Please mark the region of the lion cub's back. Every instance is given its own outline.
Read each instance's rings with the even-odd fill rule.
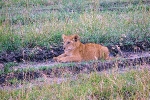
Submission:
[[[101,45],[93,43],[87,43],[86,45],[85,43],[85,48],[88,48],[90,50],[94,50],[98,49]]]
[[[99,53],[101,46],[101,45],[93,43],[87,43],[86,45],[85,43],[84,53],[83,57],[84,55],[83,59],[84,57],[84,60],[98,60],[100,56]]]

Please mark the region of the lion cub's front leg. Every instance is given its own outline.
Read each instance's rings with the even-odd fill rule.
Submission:
[[[79,62],[83,60],[79,57],[77,56],[65,56],[67,57],[62,57],[57,60],[60,62]]]
[[[65,57],[68,56],[64,53],[62,54],[57,57],[53,57],[53,60],[58,61],[59,61],[59,59],[63,58],[61,57]]]

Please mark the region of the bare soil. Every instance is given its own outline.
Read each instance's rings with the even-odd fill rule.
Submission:
[[[39,62],[52,61],[52,58],[57,56],[63,53],[63,49],[62,44],[58,46],[50,46],[50,48],[36,46],[33,48],[24,48],[20,50],[16,51],[6,51],[0,52],[0,63],[15,62],[19,62],[17,63],[24,62]],[[128,52],[141,52],[150,51],[150,42],[145,40],[146,41],[141,41],[133,43],[135,44],[131,44],[125,45],[127,44],[121,45],[109,45],[108,47],[110,52],[112,56],[122,55],[121,52],[121,51]],[[124,56],[126,55],[125,53]]]
[[[69,77],[75,76],[78,74],[83,73],[88,74],[95,71],[98,72],[102,72],[106,70],[115,69],[117,69],[118,72],[126,71],[126,69],[131,69],[129,68],[137,69],[146,68],[150,70],[150,52],[132,53],[134,52],[125,52],[124,51],[123,56],[113,57],[112,60],[104,61],[92,61],[88,62],[72,63],[62,63],[52,62],[50,61],[41,63],[37,62],[35,62],[21,63],[17,66],[12,67],[16,70],[34,68],[35,70],[20,71],[16,71],[6,74],[4,74],[0,75],[0,84],[1,88],[3,87],[14,86],[18,86],[18,84],[22,84],[25,82],[30,82],[38,78],[43,78],[49,81],[51,80],[51,83],[53,83],[53,79],[56,81],[57,78],[57,83],[59,83],[66,80]],[[48,67],[47,69],[41,69],[40,70],[41,66]],[[17,82],[15,83],[11,80],[17,80]],[[59,66],[61,67],[58,67]]]
[[[17,62],[19,66],[11,66],[12,72],[6,74],[0,74],[0,86],[1,88],[13,86],[17,87],[25,83],[26,82],[31,82],[36,79],[43,78],[51,82],[52,83],[54,82],[52,81],[57,79],[57,83],[64,81],[69,78],[73,79],[75,79],[71,77],[83,73],[88,74],[95,71],[97,72],[101,72],[112,69],[116,68],[118,72],[123,72],[130,68],[137,69],[145,68],[150,69],[150,44],[144,41],[145,42],[140,42],[133,45],[127,45],[121,46],[115,45],[109,46],[109,51],[110,49],[112,59],[111,60],[103,61],[94,61],[75,63],[59,63],[52,61],[52,57],[60,55],[63,51],[62,46],[58,47],[59,46],[52,46],[50,49],[39,47],[30,48],[18,51],[11,52],[9,51],[0,53],[0,60],[1,70],[4,70],[5,64],[5,63],[12,62]],[[30,69],[34,69],[35,70],[30,70]]]

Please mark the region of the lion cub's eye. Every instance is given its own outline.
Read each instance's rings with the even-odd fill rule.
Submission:
[[[67,44],[70,44],[70,42],[67,42]]]

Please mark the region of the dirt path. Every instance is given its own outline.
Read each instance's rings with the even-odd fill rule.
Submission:
[[[8,89],[6,90],[18,89],[26,87],[30,87],[38,85],[39,86],[40,85],[41,86],[45,84],[55,84],[53,83],[59,84],[68,80],[76,80],[78,74],[85,74],[90,75],[88,74],[94,71],[95,71],[100,74],[102,73],[106,73],[110,74],[115,72],[116,73],[123,73],[133,69],[134,70],[140,70],[144,68],[150,70],[150,52],[133,53],[129,52],[124,52],[122,56],[115,57],[111,60],[107,61],[93,61],[89,62],[73,63],[58,63],[50,61],[44,62],[33,62],[19,63],[19,65],[18,66],[14,66],[15,70],[22,69],[27,69],[34,68],[34,71],[20,72],[12,73],[5,75],[0,75],[0,89]],[[12,80],[17,80],[23,81],[16,84],[11,83]],[[44,67],[45,68],[49,67],[47,68],[49,69],[45,69],[39,70],[39,69]],[[24,81],[27,83],[29,84],[24,84]]]
[[[0,87],[1,90],[6,90],[10,91],[15,90],[29,88],[31,88],[35,86],[39,86],[41,87],[45,85],[60,84],[64,82],[71,81],[71,80],[73,81],[78,79],[78,75],[71,75],[68,77],[58,77],[52,78],[45,76],[32,80],[28,82],[25,83],[27,84],[21,84],[21,83],[13,85]],[[119,70],[114,68],[113,69],[109,69],[101,72],[95,72],[98,74],[112,74],[114,73],[119,74],[117,73],[121,74],[126,72],[128,71],[135,70],[139,71],[137,70],[142,70],[144,68],[148,68],[150,71],[150,65],[142,65],[144,66],[136,67],[132,67],[128,68],[120,69]],[[91,74],[86,74],[87,76]]]
[[[67,67],[67,63],[59,63],[51,61],[48,61],[44,62],[29,62],[21,63],[17,66],[15,66],[16,69],[20,69],[23,68],[21,69],[28,68],[36,68],[34,69],[38,68],[36,69],[43,67],[51,67],[55,66],[64,65],[65,66],[66,65]],[[139,58],[143,58],[150,57],[150,52],[142,52],[138,53],[128,52],[124,52],[122,56],[114,57],[111,58],[114,60],[129,60],[127,59],[133,60]],[[111,61],[107,61],[105,62],[109,62]],[[75,64],[79,64],[81,63],[77,63]]]

